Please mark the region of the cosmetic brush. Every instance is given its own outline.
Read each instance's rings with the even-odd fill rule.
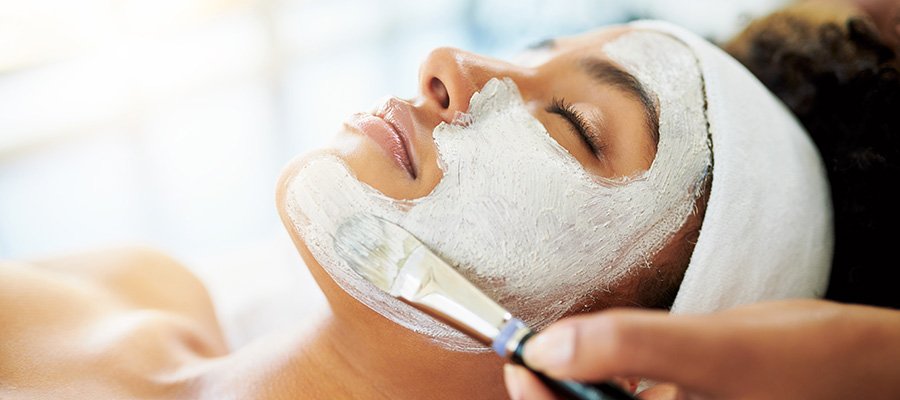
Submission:
[[[616,400],[635,398],[610,382],[589,383],[553,379],[529,367],[523,360],[524,343],[534,334],[524,323],[490,298],[406,230],[386,220],[367,214],[357,214],[339,226],[334,238],[335,249],[354,271],[383,291],[444,322],[493,349],[499,355],[516,364],[526,367],[557,394],[571,400]]]

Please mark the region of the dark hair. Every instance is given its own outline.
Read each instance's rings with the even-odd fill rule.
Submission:
[[[785,9],[755,22],[725,47],[791,109],[809,133],[822,155],[830,184],[834,211],[835,245],[831,276],[826,298],[839,301],[900,308],[899,264],[897,260],[900,199],[896,185],[900,184],[900,142],[900,79],[895,52],[881,42],[873,24],[863,16],[845,16],[828,22],[816,21],[802,12]]]

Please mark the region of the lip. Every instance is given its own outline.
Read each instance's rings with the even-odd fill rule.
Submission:
[[[404,170],[414,179],[417,175],[413,157],[413,150],[412,133],[414,128],[412,121],[411,111],[407,105],[398,99],[390,98],[385,101],[372,113],[358,113],[351,116],[344,124],[360,132],[374,141],[400,168]]]

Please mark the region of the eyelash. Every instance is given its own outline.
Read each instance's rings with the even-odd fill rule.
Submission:
[[[550,105],[546,107],[545,111],[562,116],[568,121],[573,131],[580,136],[585,143],[592,151],[595,155],[600,155],[602,150],[601,146],[595,145],[591,138],[592,136],[588,134],[588,124],[584,114],[574,108],[574,106],[563,98],[558,98],[554,97],[551,101]]]

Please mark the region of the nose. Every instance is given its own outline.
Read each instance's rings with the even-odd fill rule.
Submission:
[[[425,99],[426,107],[435,109],[443,121],[449,123],[460,113],[468,111],[469,106],[469,100],[474,93],[479,90],[493,77],[508,77],[519,83],[524,77],[524,73],[517,66],[498,60],[453,48],[444,47],[433,50],[428,56],[420,68],[419,77],[420,91]]]

